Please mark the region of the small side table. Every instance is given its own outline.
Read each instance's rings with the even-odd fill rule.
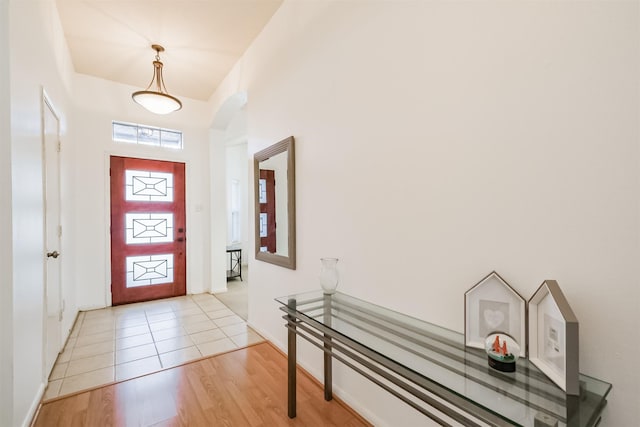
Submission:
[[[231,278],[239,277],[242,282],[242,270],[241,263],[242,259],[241,248],[231,247],[227,247],[226,251],[229,255],[229,268],[227,271],[227,280]]]

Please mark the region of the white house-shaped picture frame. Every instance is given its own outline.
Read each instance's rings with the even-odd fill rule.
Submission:
[[[519,357],[525,357],[527,349],[526,328],[526,300],[494,271],[493,271],[465,293],[465,346],[485,349],[485,339],[492,333],[499,332],[509,335],[517,342],[520,347]]]
[[[545,280],[529,301],[529,360],[565,392],[570,395],[579,395],[579,364],[578,351],[579,325],[576,317],[569,305],[557,282],[553,280]]]

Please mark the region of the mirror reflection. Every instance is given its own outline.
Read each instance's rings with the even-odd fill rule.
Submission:
[[[260,227],[260,251],[272,253],[288,257],[288,236],[287,231],[288,227],[287,208],[287,153],[281,153],[259,163],[260,176],[259,183]]]
[[[295,269],[295,219],[294,164],[293,137],[290,137],[254,155],[254,181],[256,196],[256,259]]]

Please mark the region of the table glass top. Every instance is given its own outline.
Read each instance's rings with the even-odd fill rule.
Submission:
[[[581,396],[568,396],[527,359],[519,358],[515,373],[504,373],[489,367],[485,350],[465,347],[462,334],[438,326],[338,292],[328,296],[319,291],[276,298],[285,312],[295,306],[292,313],[302,321],[315,322],[330,328],[337,334],[355,341],[387,359],[398,363],[425,378],[425,389],[429,381],[434,382],[472,404],[490,412],[515,425],[533,426],[535,417],[550,416],[558,420],[560,426],[594,426],[611,388],[611,384],[580,374]]]

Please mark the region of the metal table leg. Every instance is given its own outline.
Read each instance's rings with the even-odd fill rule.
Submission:
[[[288,321],[290,327],[288,330],[288,414],[289,418],[296,418],[296,367],[297,363],[296,346],[296,326],[295,317],[291,315],[287,315]],[[296,309],[296,299],[288,299],[288,308],[292,310]]]
[[[332,400],[332,353],[331,336],[325,333],[324,335],[325,339],[324,346],[325,350],[324,355],[324,397],[326,401]],[[331,295],[324,294],[324,317],[323,321],[326,326],[331,326]]]

